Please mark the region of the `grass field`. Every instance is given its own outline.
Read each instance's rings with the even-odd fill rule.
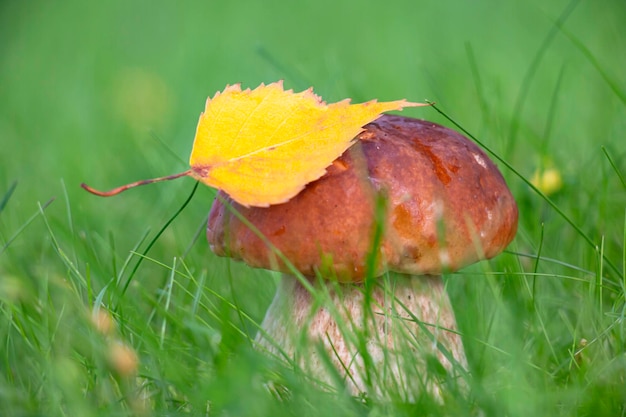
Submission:
[[[114,416],[137,415],[283,416],[481,415],[492,416],[626,416],[626,64],[626,5],[621,0],[431,2],[410,0],[348,2],[324,0],[313,2],[248,1],[128,2],[115,0],[108,2],[0,2],[0,416]],[[215,191],[201,185],[183,212],[158,236],[161,229],[186,200],[195,184],[190,179],[144,187],[108,200],[89,195],[78,186],[82,181],[104,189],[137,180],[185,170],[198,117],[207,97],[237,81],[248,87],[280,79],[297,91],[311,86],[328,101],[382,99],[432,100],[451,120],[433,108],[407,109],[402,114],[464,128],[492,152],[520,206],[518,237],[499,258],[445,276],[467,352],[470,372],[467,394],[449,395],[442,404],[423,396],[416,404],[327,392],[286,366],[254,350],[251,342],[273,294],[278,275],[216,257],[210,251],[202,233]],[[561,177],[534,188],[529,182],[537,172]],[[276,381],[282,396],[267,389],[266,381]]]

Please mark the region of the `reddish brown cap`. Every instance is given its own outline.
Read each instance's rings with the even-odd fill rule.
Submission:
[[[437,274],[445,270],[455,270],[478,260],[491,258],[501,252],[514,237],[517,227],[518,212],[516,204],[502,176],[491,160],[472,142],[457,132],[434,123],[400,116],[385,115],[365,126],[357,142],[329,167],[325,176],[310,184],[289,202],[264,208],[244,207],[234,202],[223,193],[215,201],[209,216],[207,236],[212,249],[216,254],[242,260],[251,266],[287,272],[291,271],[256,233],[232,213],[234,209],[244,217],[305,276],[314,276],[318,271],[327,277],[344,281],[361,281],[365,276],[368,256],[372,250],[375,225],[375,203],[377,192],[385,196],[387,213],[375,276],[389,270],[411,274]]]

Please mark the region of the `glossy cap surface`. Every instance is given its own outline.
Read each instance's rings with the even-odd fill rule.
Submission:
[[[303,275],[310,276],[320,273],[329,278],[347,282],[359,282],[365,277],[367,261],[372,249],[375,220],[376,196],[383,196],[385,204],[383,235],[374,276],[389,270],[411,274],[437,274],[445,270],[453,271],[478,260],[491,258],[501,252],[514,237],[517,229],[518,212],[516,204],[502,176],[493,162],[471,141],[455,131],[431,122],[399,116],[384,115],[365,127],[357,142],[330,166],[322,178],[307,185],[303,191],[286,203],[263,208],[247,208],[235,203],[222,193],[220,199],[216,199],[209,216],[207,236],[212,249],[216,254],[242,260],[254,267],[290,272],[289,268],[271,251],[265,242],[231,211],[236,210],[261,232]]]

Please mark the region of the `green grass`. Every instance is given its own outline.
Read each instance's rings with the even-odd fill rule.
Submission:
[[[437,2],[415,1],[353,3],[324,0],[314,2],[77,2],[4,2],[0,4],[0,376],[0,414],[4,416],[106,416],[113,415],[344,416],[414,415],[418,407],[423,415],[554,416],[626,416],[626,146],[625,9],[622,1]],[[416,405],[325,392],[303,376],[252,348],[251,341],[272,297],[277,276],[213,256],[203,236],[203,226],[215,192],[200,186],[191,202],[143,254],[160,230],[183,204],[194,186],[190,179],[138,189],[112,199],[99,199],[80,190],[80,182],[103,188],[184,170],[197,120],[206,97],[235,81],[251,87],[279,79],[298,90],[312,86],[325,98],[429,100],[493,152],[520,206],[519,234],[506,254],[446,277],[469,359],[468,395],[451,395],[442,406],[425,397]],[[560,191],[545,197],[528,184],[535,170],[555,166],[564,178]],[[137,377],[129,376],[110,359],[119,342],[133,348],[139,361]],[[108,333],[99,332],[91,321],[93,310],[110,309],[116,326]],[[407,109],[402,113],[455,126],[434,108]],[[264,383],[276,381],[273,394]]]

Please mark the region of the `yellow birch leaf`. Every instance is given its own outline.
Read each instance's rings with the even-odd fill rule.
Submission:
[[[309,89],[300,93],[283,90],[282,81],[266,85],[262,85],[253,90],[241,90],[239,85],[228,86],[224,91],[207,100],[205,111],[201,114],[190,159],[191,176],[210,186],[223,190],[238,203],[247,206],[265,206],[286,202],[297,194],[309,183],[324,175],[326,168],[352,144],[364,125],[378,118],[382,112],[402,109],[402,107],[424,105],[403,100],[388,102],[371,101],[352,105],[346,100],[331,104],[325,103]]]
[[[112,196],[132,187],[186,176],[190,176],[212,187],[222,190],[241,205],[264,207],[274,204],[284,203],[296,195],[309,183],[324,175],[327,167],[351,145],[366,124],[378,118],[383,112],[427,104],[409,102],[402,100],[387,102],[372,101],[352,105],[348,99],[328,105],[310,89],[299,93],[284,89],[281,81],[267,85],[262,84],[254,90],[247,89],[242,91],[239,84],[228,86],[207,100],[205,110],[200,117],[190,158],[191,169],[178,174],[132,183],[104,192],[82,184],[84,189],[101,196]]]

